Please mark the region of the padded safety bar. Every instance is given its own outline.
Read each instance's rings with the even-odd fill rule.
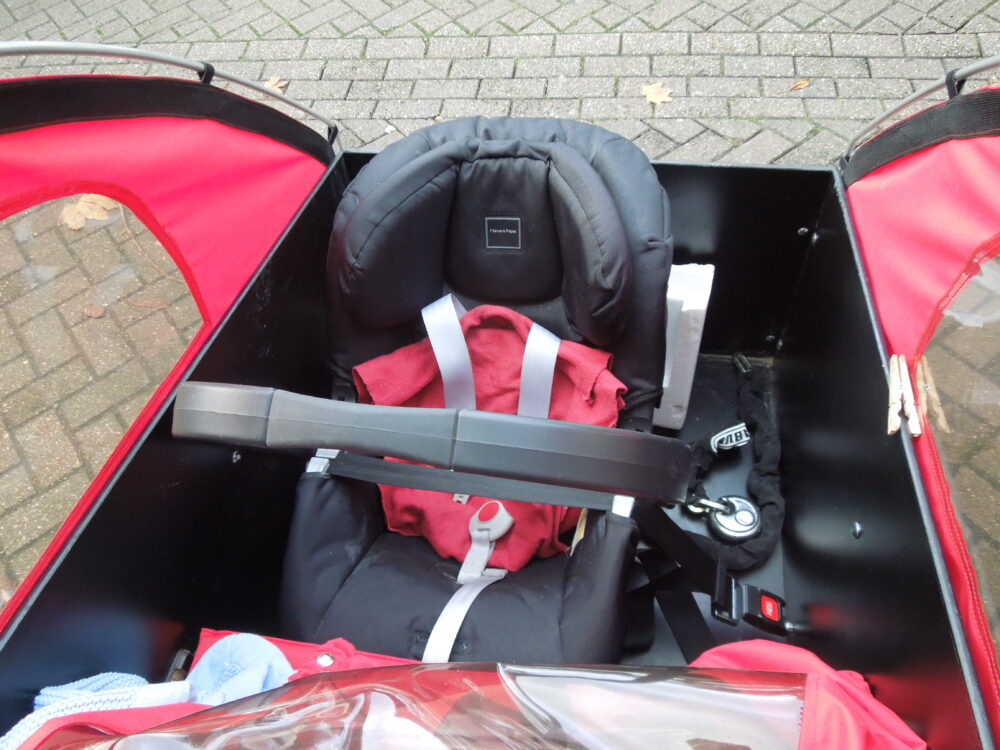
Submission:
[[[190,382],[179,387],[173,415],[174,436],[252,447],[314,452],[318,449],[337,449],[378,456],[390,456],[461,472],[646,498],[668,503],[682,502],[686,495],[691,454],[683,441],[620,429],[480,411],[378,406],[328,400],[264,387]]]

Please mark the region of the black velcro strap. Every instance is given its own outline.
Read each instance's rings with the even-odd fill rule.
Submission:
[[[856,150],[844,169],[845,183],[850,185],[877,169],[902,157],[950,140],[1000,135],[1000,90],[991,89],[969,93],[929,108],[897,123],[874,136]]]
[[[206,85],[210,85],[214,79],[215,73],[215,67],[211,63],[203,62],[201,63],[205,67],[199,75],[201,82]]]
[[[526,481],[480,475],[382,459],[343,451],[336,458],[330,459],[326,474],[393,486],[450,493],[460,493],[498,499],[610,511],[615,497],[611,494]]]
[[[662,507],[649,501],[636,499],[632,515],[638,526],[641,537],[652,546],[664,554],[684,571],[686,578],[694,590],[714,595],[717,589],[718,561],[697,543],[692,536],[683,530],[663,511]]]

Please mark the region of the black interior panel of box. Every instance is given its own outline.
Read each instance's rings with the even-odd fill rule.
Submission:
[[[781,473],[790,512],[782,547],[751,579],[787,597],[798,628],[794,638],[837,666],[864,671],[887,702],[943,748],[978,747],[975,719],[923,514],[901,438],[884,435],[886,377],[833,174],[830,170],[657,164],[657,173],[671,196],[677,262],[714,262],[717,270],[691,408],[682,438],[697,437],[735,421],[735,396],[728,356],[740,350],[771,366],[772,394],[785,452]],[[303,465],[299,458],[172,440],[168,408],[105,494],[23,616],[0,645],[0,732],[30,709],[30,697],[37,689],[107,670],[134,672],[159,681],[175,648],[191,644],[202,626],[275,634],[278,585],[296,478]],[[338,191],[371,155],[346,154],[343,174],[334,175],[286,236],[193,371],[192,378],[273,386],[318,396],[327,393],[324,275],[326,244]],[[715,467],[707,483],[710,493],[744,493],[749,451]],[[663,631],[645,662],[678,663],[676,652]],[[751,629],[712,624],[720,641],[755,637]],[[697,529],[702,522],[684,517],[681,522]],[[855,521],[863,528],[859,539],[851,533]]]

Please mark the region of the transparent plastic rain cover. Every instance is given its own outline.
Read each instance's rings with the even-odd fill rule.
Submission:
[[[390,667],[313,675],[264,693],[207,710],[138,735],[87,740],[67,747],[92,750],[144,750],[337,748],[442,750],[446,748],[653,748],[687,750],[792,750],[798,748],[806,675],[705,669],[610,667],[590,668],[487,664],[394,666]]]

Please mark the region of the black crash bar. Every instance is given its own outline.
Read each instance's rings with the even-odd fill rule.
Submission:
[[[464,473],[645,498],[665,503],[683,502],[687,493],[690,453],[683,441],[634,431],[480,411],[379,406],[329,400],[263,387],[197,382],[181,384],[174,407],[172,434],[178,437],[257,448],[297,451],[311,454],[320,449],[335,449],[373,456],[389,456]]]

